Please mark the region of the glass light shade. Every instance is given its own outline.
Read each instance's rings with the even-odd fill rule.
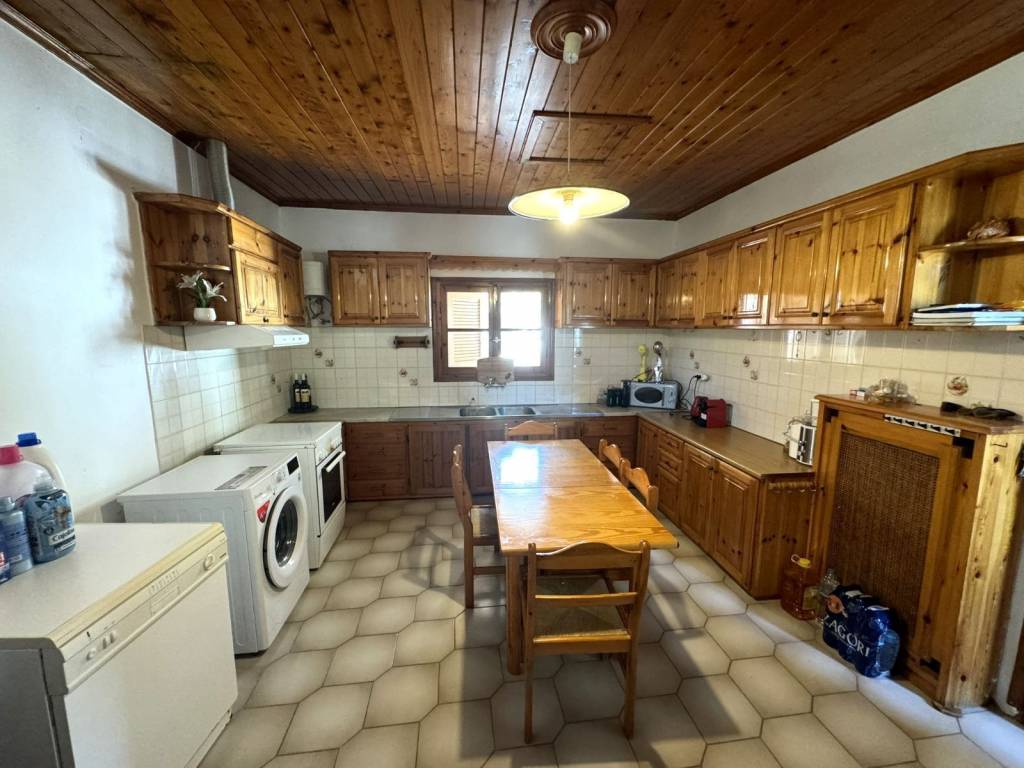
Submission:
[[[568,224],[575,220],[605,216],[619,211],[627,207],[630,202],[628,197],[620,193],[609,189],[589,187],[558,187],[537,190],[520,195],[511,200],[508,207],[513,214],[528,218],[544,220],[560,220]]]

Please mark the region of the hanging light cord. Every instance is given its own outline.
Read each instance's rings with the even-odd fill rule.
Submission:
[[[572,114],[571,99],[573,87],[572,86],[572,64],[570,60],[568,64],[568,129],[567,152],[567,174],[566,183],[571,184],[571,152],[572,130]]]

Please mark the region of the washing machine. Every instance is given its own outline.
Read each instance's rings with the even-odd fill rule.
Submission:
[[[200,456],[118,496],[127,522],[221,522],[227,534],[229,599],[235,655],[266,650],[281,629],[309,581],[307,539],[308,517],[299,462],[295,453],[261,453]]]

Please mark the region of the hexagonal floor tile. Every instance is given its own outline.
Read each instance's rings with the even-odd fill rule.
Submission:
[[[711,745],[707,747],[702,764],[702,768],[736,768],[740,766],[744,768],[780,768],[779,764],[760,738]]]
[[[672,695],[649,698],[641,698],[636,701],[634,737],[631,741],[634,752],[643,765],[684,767],[699,765],[705,749],[705,741],[677,697]]]
[[[428,525],[445,526],[443,525],[452,526],[460,522],[458,514],[454,509],[437,509],[427,514],[427,521]]]
[[[415,621],[398,634],[397,649],[395,659],[395,665],[406,665],[439,662],[454,650],[454,621],[450,619],[431,621]]]
[[[392,597],[414,596],[418,595],[430,586],[430,569],[399,569],[388,574],[384,579],[382,590],[380,596],[385,598]]]
[[[279,755],[264,766],[264,768],[335,768],[337,755],[337,750],[331,750],[287,755]]]
[[[364,556],[356,561],[352,574],[354,578],[382,577],[397,569],[399,564],[400,554],[396,552],[376,552]]]
[[[346,539],[350,541],[361,539],[372,539],[387,532],[388,526],[387,522],[377,521],[368,521],[354,524],[348,531]]]
[[[704,555],[695,557],[684,557],[676,559],[672,565],[692,584],[706,582],[724,581],[725,573],[712,559]]]
[[[370,695],[371,684],[365,683],[356,685],[330,686],[319,689],[299,704],[280,750],[284,753],[307,752],[340,747],[361,729]]]
[[[559,655],[552,655],[537,658],[535,662],[534,671],[534,678],[537,679],[553,677],[563,665],[563,657]],[[502,673],[505,680],[510,681],[519,680],[523,679],[523,674],[513,675],[508,671],[507,661],[507,644],[503,642],[500,646],[499,650],[502,662]]]
[[[823,695],[857,690],[858,684],[856,673],[851,666],[841,660],[832,649],[817,643],[799,641],[779,644],[775,649],[775,656],[792,675],[797,678],[812,695]],[[923,709],[951,722],[954,729],[956,729],[956,720],[940,713],[921,699]],[[908,730],[909,735],[916,737],[940,734],[934,733],[912,733]],[[947,730],[939,733],[951,733],[957,730]]]
[[[685,593],[652,594],[647,602],[647,607],[662,626],[668,629],[685,629],[703,626],[706,622],[707,616],[693,600]]]
[[[833,650],[824,645],[802,643],[778,645],[776,655],[785,663],[780,651],[791,646],[801,645],[814,648],[818,652],[828,651],[829,658],[845,672],[854,676],[855,684],[859,683],[860,692],[913,739],[924,738],[958,733],[961,729],[972,738],[979,734],[972,734],[973,725],[981,719],[973,714],[957,719],[934,708],[926,697],[908,683],[888,678],[858,678],[847,664],[836,657]],[[1019,740],[1022,735],[1018,725],[1008,724]],[[1004,737],[999,740],[1002,744],[1012,745],[1014,740]],[[1015,754],[1024,754],[1024,745],[1018,744]],[[832,693],[841,691],[815,691],[811,693]],[[974,739],[980,744],[982,739]]]
[[[396,635],[391,634],[373,635],[353,638],[339,648],[334,654],[324,684],[333,685],[374,681],[392,667],[397,643]]]
[[[376,553],[383,552],[400,552],[413,544],[414,532],[397,532],[389,531],[389,532],[375,538],[371,551]]]
[[[712,617],[707,621],[706,629],[722,649],[733,659],[772,655],[776,644],[746,615]]]
[[[637,697],[649,697],[666,695],[675,693],[681,681],[681,677],[673,664],[658,644],[639,644],[637,652]],[[623,672],[620,665],[613,660],[611,666],[621,685],[625,688]]]
[[[437,544],[425,544],[410,547],[402,552],[399,567],[406,568],[418,568],[431,567],[442,560],[442,547]]]
[[[478,607],[471,610],[466,610],[456,617],[456,648],[486,646],[499,646],[505,638],[506,632],[506,610],[504,606]]]
[[[649,577],[648,588],[651,593],[662,593],[685,592],[690,585],[683,575],[671,565],[672,561],[670,558],[669,564],[653,566],[649,568]]]
[[[403,509],[405,513],[420,514],[428,514],[434,511],[437,507],[437,502],[434,500],[428,500],[420,499],[407,501],[403,503]]]
[[[307,588],[299,598],[290,615],[287,621],[304,621],[319,612],[324,606],[327,600],[331,590],[328,588]]]
[[[485,764],[483,768],[557,768],[557,761],[553,747],[549,745],[540,745],[506,750],[495,751]]]
[[[686,630],[674,630],[665,632],[660,641],[661,646],[680,674],[684,678],[724,674],[729,670],[730,659],[704,627]]]
[[[735,660],[729,670],[729,675],[763,717],[767,718],[805,713],[811,711],[811,694],[785,668],[776,658],[769,656],[763,657]]]
[[[525,745],[524,732],[524,705],[525,681],[506,682],[492,698],[491,705],[495,746],[498,750]],[[535,679],[533,689],[533,743],[544,743],[553,741],[563,727],[563,715],[553,682],[549,679]]]
[[[417,768],[478,768],[484,764],[494,749],[490,725],[490,704],[486,700],[444,704],[438,706],[420,723]],[[458,734],[458,738],[453,738],[453,734]]]
[[[357,609],[348,609],[333,611],[323,611],[304,622],[293,646],[295,651],[330,649],[337,647],[355,635],[361,612]]]
[[[683,680],[678,694],[684,705],[708,743],[753,738],[760,734],[762,718],[731,679],[726,674],[710,677],[691,678]]]
[[[812,713],[786,717],[765,720],[761,738],[782,765],[797,768],[816,768],[820,766],[829,766],[829,768],[858,768],[858,764]],[[970,762],[963,765],[975,765]]]
[[[244,768],[248,766],[262,766],[276,755],[291,721],[295,706],[287,705],[245,709],[234,715],[201,764],[202,768]]]
[[[372,537],[365,539],[358,539],[352,540],[348,539],[337,541],[330,551],[328,557],[328,561],[332,561],[355,560],[369,553],[373,543]]]
[[[418,723],[364,729],[343,746],[338,755],[337,766],[357,768],[415,768],[418,733]]]
[[[270,665],[264,670],[247,705],[255,707],[299,702],[322,685],[332,656],[329,651],[309,651],[305,652],[287,654]]]
[[[374,682],[365,721],[365,727],[416,722],[420,720],[436,706],[439,667],[436,663],[392,668]]]
[[[459,585],[463,584],[465,571],[462,559],[443,559],[430,568],[430,582],[432,586],[442,586],[440,587]]]
[[[366,520],[371,521],[390,521],[401,516],[404,511],[402,506],[398,504],[390,504],[386,503],[377,506],[371,509],[366,512]]]
[[[370,635],[392,633],[396,633],[408,626],[414,620],[415,606],[415,599],[411,597],[378,599],[364,608],[357,630],[358,635]]]
[[[623,734],[621,726],[617,718],[570,724],[565,726],[555,742],[555,750],[559,766],[563,768],[636,768],[637,764],[629,743]]]
[[[747,611],[747,603],[723,582],[706,582],[693,585],[687,592],[708,616],[742,614]]]
[[[642,610],[639,631],[639,643],[645,643],[658,642],[666,630],[660,623],[646,605]]]
[[[617,716],[623,705],[623,691],[609,662],[604,660],[566,663],[555,676],[554,680],[566,720],[572,722],[612,717]]]
[[[791,616],[782,609],[778,601],[769,602],[750,605],[747,612],[748,617],[758,625],[760,629],[776,642],[790,642],[800,640],[813,640],[817,631],[811,623],[799,620]]]
[[[390,521],[388,528],[389,532],[414,532],[422,527],[426,525],[426,515],[415,515],[403,514],[403,515]]]
[[[335,561],[327,560],[315,571],[311,572],[310,577],[309,586],[314,587],[333,587],[345,580],[350,576],[354,566],[354,562],[349,560],[339,560]]]
[[[501,662],[500,655],[496,646],[455,650],[442,661],[440,667],[439,692],[439,701],[443,703],[489,698],[502,685]]]
[[[418,595],[416,603],[416,620],[450,619],[457,616],[464,611],[464,588],[460,586],[452,587],[433,587]]]
[[[918,740],[915,744],[919,762],[926,768],[998,768],[1000,764],[962,734],[956,734]]]
[[[332,589],[324,607],[330,610],[352,608],[360,608],[370,604],[380,596],[383,580],[382,578],[376,578],[354,579],[350,578]]]
[[[859,693],[851,692],[815,697],[813,710],[815,715],[860,764],[870,766],[887,765],[912,761],[917,758],[913,743],[894,723]]]

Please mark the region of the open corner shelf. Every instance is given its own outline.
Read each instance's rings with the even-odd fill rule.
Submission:
[[[918,247],[918,252],[958,252],[1020,248],[1024,249],[1024,234],[1007,236],[976,240],[964,240]]]

